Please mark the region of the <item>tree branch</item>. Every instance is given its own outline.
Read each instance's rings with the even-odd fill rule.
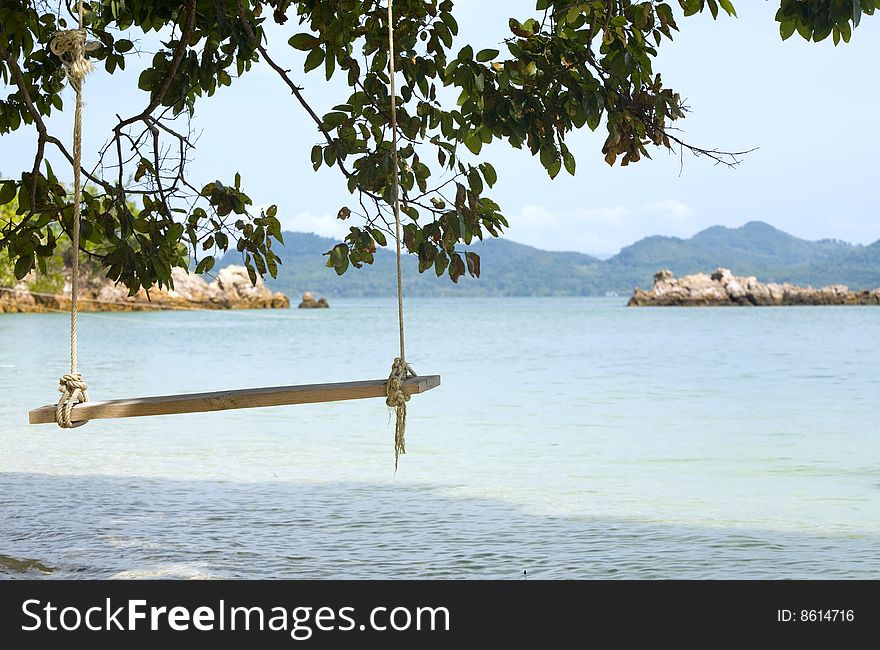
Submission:
[[[41,115],[35,106],[28,90],[26,81],[20,67],[1,41],[0,44],[0,55],[9,67],[23,101],[26,107],[33,118],[35,126],[38,132],[38,140],[37,149],[31,175],[30,202],[30,212],[22,220],[19,227],[28,221],[36,209],[36,200],[37,178],[40,165],[43,159],[48,135],[46,127]]]
[[[113,130],[118,133],[123,128],[138,121],[144,120],[158,107],[171,85],[188,46],[188,41],[193,29],[196,10],[196,0],[186,0],[186,14],[177,46],[174,51],[171,63],[163,79],[162,84],[147,107],[139,114],[121,121]]]

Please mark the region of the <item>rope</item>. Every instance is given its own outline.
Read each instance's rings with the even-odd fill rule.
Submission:
[[[397,471],[400,455],[405,453],[405,433],[407,406],[410,396],[403,391],[403,383],[408,377],[415,376],[415,372],[402,358],[396,357],[392,365],[392,370],[386,385],[386,404],[395,410],[395,472]]]
[[[405,364],[404,322],[403,311],[402,279],[401,236],[399,185],[399,167],[397,111],[396,99],[395,62],[395,51],[393,33],[393,0],[388,0],[389,50],[389,70],[391,99],[392,155],[394,172],[393,181],[393,194],[396,240],[397,285],[400,358]]]
[[[73,162],[74,190],[73,219],[71,240],[73,253],[71,280],[70,339],[70,373],[63,375],[59,382],[59,390],[62,395],[56,406],[56,421],[61,428],[74,428],[86,422],[71,423],[70,414],[73,406],[78,403],[88,401],[87,386],[78,370],[77,335],[80,229],[82,192],[81,178],[82,138],[82,87],[85,76],[93,70],[92,64],[86,57],[86,51],[94,49],[96,45],[86,42],[86,32],[83,26],[83,0],[78,0],[78,29],[62,31],[55,34],[50,45],[50,50],[62,60],[67,77],[76,94],[74,125]]]
[[[72,409],[76,404],[89,401],[88,394],[88,387],[83,380],[79,373],[70,373],[62,376],[59,382],[59,391],[63,394],[56,405],[56,422],[63,428],[75,428],[86,424],[88,420],[76,422],[71,422],[71,413]]]
[[[392,145],[392,156],[394,173],[392,182],[393,192],[393,204],[395,221],[399,342],[399,357],[395,357],[386,387],[386,405],[395,410],[395,472],[397,471],[400,455],[405,453],[405,432],[407,404],[410,398],[403,390],[403,382],[415,373],[405,359],[402,265],[399,175],[398,132],[396,98],[393,0],[388,0],[388,31]]]
[[[62,60],[65,68],[65,73],[71,84],[76,89],[80,89],[82,82],[86,75],[93,71],[93,65],[85,56],[85,52],[89,49],[95,49],[91,44],[86,44],[86,33],[80,20],[79,29],[56,32],[50,44],[51,51]]]

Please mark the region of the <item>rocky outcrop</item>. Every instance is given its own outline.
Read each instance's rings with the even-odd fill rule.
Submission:
[[[880,289],[857,291],[850,291],[845,285],[833,285],[820,288],[802,287],[790,284],[760,283],[755,276],[744,277],[734,276],[729,269],[719,268],[710,274],[696,274],[675,278],[670,270],[662,270],[655,274],[653,288],[647,291],[636,288],[628,306],[733,306],[738,305],[751,306],[810,305],[880,305]]]
[[[329,305],[325,298],[315,299],[313,293],[308,291],[303,294],[301,303],[297,307],[301,309],[324,308],[328,308]]]
[[[14,287],[0,288],[0,313],[34,312],[43,310],[38,309],[35,297],[31,294],[26,282],[20,280]]]
[[[162,309],[274,309],[290,308],[290,301],[284,294],[271,292],[259,278],[256,285],[252,284],[244,266],[228,266],[219,271],[212,282],[206,282],[202,277],[187,273],[185,269],[175,268],[172,272],[174,289],[151,289],[148,293],[141,290],[131,297],[124,285],[117,285],[97,274],[88,274],[83,280],[79,294],[79,311],[148,311]],[[70,286],[68,278],[62,294],[52,295],[30,292],[27,278],[10,289],[0,289],[0,312],[30,312],[65,311],[70,309]]]

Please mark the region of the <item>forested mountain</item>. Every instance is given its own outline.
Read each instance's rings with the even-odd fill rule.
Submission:
[[[688,239],[654,236],[645,238],[623,249],[616,255],[604,261],[582,253],[546,251],[502,239],[475,243],[467,249],[481,254],[481,279],[465,277],[456,286],[446,278],[437,278],[432,271],[419,275],[414,258],[407,258],[405,268],[406,294],[412,296],[467,295],[522,296],[603,295],[609,291],[627,295],[636,286],[650,288],[654,272],[667,267],[677,275],[710,271],[719,266],[729,268],[737,275],[754,275],[764,282],[790,282],[814,286],[845,284],[854,289],[880,287],[880,241],[868,246],[856,246],[836,240],[811,241],[800,239],[761,222],[753,221],[739,228],[711,227]],[[341,277],[325,266],[324,253],[333,247],[335,240],[304,233],[284,232],[285,247],[279,252],[283,262],[276,280],[269,280],[270,286],[294,296],[308,290],[327,296],[390,296],[395,292],[394,254],[389,250],[380,250],[372,267],[351,270]],[[229,253],[218,266],[242,262],[239,253]]]

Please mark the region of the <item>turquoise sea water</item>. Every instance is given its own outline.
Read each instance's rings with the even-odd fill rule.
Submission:
[[[408,358],[418,372],[443,376],[443,386],[409,402],[408,451],[394,477],[391,424],[383,400],[96,422],[73,431],[25,424],[27,409],[55,400],[58,377],[66,370],[68,323],[64,315],[0,315],[0,574],[8,577],[489,578],[552,578],[880,578],[880,367],[880,310],[871,308],[627,309],[621,299],[446,299],[407,302]],[[80,321],[80,363],[94,399],[270,385],[383,378],[397,349],[394,301],[340,300],[324,311],[196,312],[83,315]],[[53,569],[21,571],[18,562],[31,560]]]

